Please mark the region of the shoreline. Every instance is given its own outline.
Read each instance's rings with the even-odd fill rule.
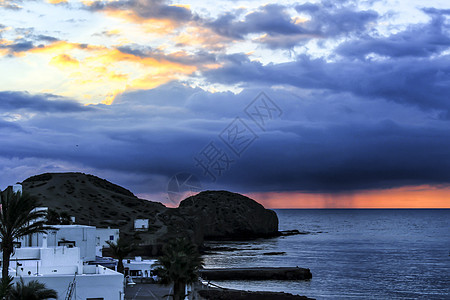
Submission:
[[[275,299],[280,300],[315,300],[315,299],[300,295],[295,295],[290,293],[270,291],[257,291],[241,290],[225,288],[209,282],[205,283],[201,282],[194,285],[195,294],[197,295],[199,299],[206,300],[271,300]]]

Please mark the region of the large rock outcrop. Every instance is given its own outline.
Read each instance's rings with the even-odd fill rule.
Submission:
[[[205,191],[190,197],[180,202],[179,209],[182,214],[188,216],[195,216],[200,223],[203,230],[204,239],[243,239],[274,236],[278,234],[278,218],[274,211],[266,209],[259,203],[243,195],[226,191]]]

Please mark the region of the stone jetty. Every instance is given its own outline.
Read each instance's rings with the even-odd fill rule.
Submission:
[[[257,267],[255,268],[225,268],[203,269],[199,271],[200,276],[205,280],[307,280],[313,278],[310,269],[295,267],[279,267],[275,268],[265,267]]]

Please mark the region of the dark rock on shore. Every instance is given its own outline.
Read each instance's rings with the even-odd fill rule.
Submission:
[[[286,293],[280,292],[267,292],[259,291],[255,292],[234,290],[225,289],[221,290],[217,289],[210,289],[208,290],[202,290],[198,292],[199,296],[203,298],[208,300],[212,299],[217,300],[272,300],[276,299],[279,300],[314,300],[313,298],[309,298],[304,296],[294,295]]]
[[[310,234],[312,233],[307,231],[291,230],[286,230],[284,231],[279,231],[278,235],[280,236],[284,236],[299,235],[303,235]]]
[[[308,280],[312,278],[312,275],[310,269],[295,267],[279,267],[277,268],[261,267],[255,268],[225,268],[203,269],[199,271],[199,276],[206,280]]]
[[[202,249],[204,251],[215,251],[226,252],[230,252],[242,250],[242,249],[239,248],[229,247],[222,246],[216,247],[203,246]]]
[[[263,255],[283,255],[287,253],[285,252],[265,252],[267,253],[263,253]]]
[[[266,209],[260,204],[253,200],[245,196],[239,194],[226,191],[206,191],[190,197],[182,201],[179,206],[180,212],[187,216],[194,216],[202,223],[204,238],[208,240],[233,240],[277,236],[278,234],[278,217],[274,211]]]

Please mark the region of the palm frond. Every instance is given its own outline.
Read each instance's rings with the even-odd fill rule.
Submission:
[[[164,247],[162,256],[158,258],[157,264],[155,264],[158,275],[161,279],[161,282],[167,284],[177,282],[188,283],[192,283],[196,281],[198,277],[198,271],[203,265],[203,261],[194,244],[189,240],[185,238],[180,238],[171,241]]]
[[[14,300],[20,300],[24,299],[31,300],[57,299],[57,293],[54,289],[49,289],[42,283],[36,280],[32,280],[27,284],[24,283],[23,278],[20,279],[13,288],[12,287],[9,293],[9,299]]]
[[[56,229],[45,224],[47,213],[46,211],[38,211],[39,203],[36,198],[24,193],[14,193],[10,190],[5,193],[0,193],[0,200],[1,204],[0,215],[0,237],[2,241],[1,246],[3,253],[3,258],[5,262],[5,255],[10,255],[13,250],[13,242],[17,239],[30,234],[39,233],[44,233],[48,230]],[[8,271],[9,263],[4,263],[2,266],[4,277]]]

